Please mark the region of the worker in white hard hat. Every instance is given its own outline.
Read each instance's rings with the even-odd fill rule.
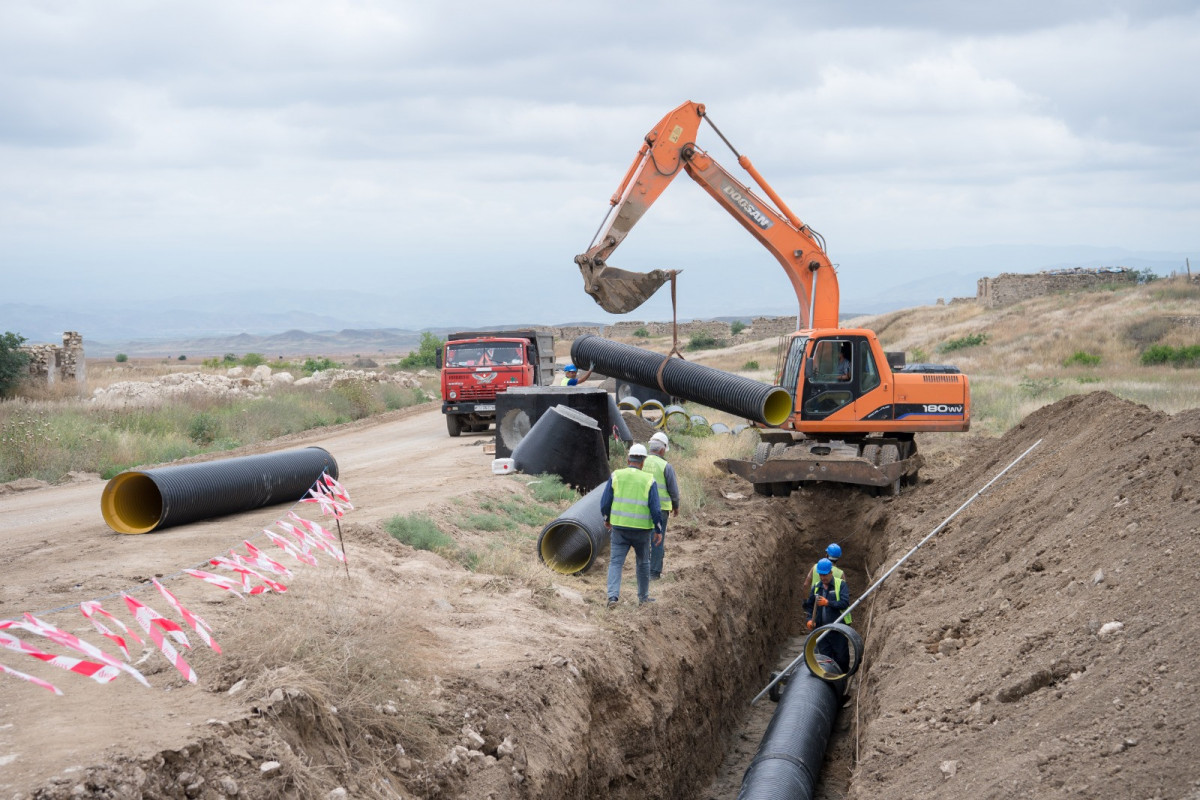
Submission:
[[[648,454],[645,445],[635,444],[630,447],[627,458],[628,467],[613,471],[601,497],[601,511],[611,535],[610,559],[607,578],[607,604],[610,609],[618,603],[624,562],[630,549],[635,551],[639,605],[655,602],[649,595],[650,573],[650,550],[652,543],[661,543],[662,531],[664,522],[657,488],[654,478],[649,472],[643,471],[643,464]]]
[[[649,454],[644,463],[643,469],[653,475],[658,489],[663,515],[663,536],[651,546],[650,563],[650,580],[657,580],[661,578],[663,567],[665,544],[665,534],[670,516],[678,516],[680,504],[680,494],[676,473],[672,465],[666,461],[665,455],[669,449],[669,441],[666,433],[659,431],[652,435],[648,444]]]

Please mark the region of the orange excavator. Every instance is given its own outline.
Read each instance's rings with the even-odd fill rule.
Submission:
[[[798,298],[798,330],[789,335],[776,380],[793,395],[792,414],[778,428],[761,430],[761,440],[751,461],[724,459],[717,465],[750,481],[759,494],[785,496],[806,481],[829,481],[861,484],[898,494],[902,484],[915,483],[921,463],[913,434],[924,431],[967,431],[970,418],[969,380],[956,367],[931,364],[904,365],[903,354],[886,354],[872,330],[839,328],[839,295],[837,274],[828,257],[822,237],[803,222],[786,205],[744,155],[740,155],[708,117],[704,105],[688,101],[670,112],[648,132],[636,158],[610,201],[610,207],[588,250],[574,258],[584,278],[586,292],[610,313],[627,313],[640,305],[677,273],[666,269],[640,273],[610,267],[605,261],[677,175],[684,171],[770,251],[783,268]],[[701,123],[707,121],[769,200],[764,200],[695,144]]]

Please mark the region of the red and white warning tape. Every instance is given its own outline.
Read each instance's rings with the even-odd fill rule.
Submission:
[[[169,631],[171,626],[178,628],[177,624],[164,618],[152,609],[126,594],[122,594],[123,599],[136,620],[151,640],[185,679],[194,684],[198,681],[196,674],[180,653],[179,654],[163,635],[163,630]]]

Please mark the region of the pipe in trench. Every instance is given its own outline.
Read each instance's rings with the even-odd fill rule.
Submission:
[[[812,798],[841,699],[845,682],[833,682],[821,679],[807,670],[798,670],[782,688],[778,705],[769,723],[753,760],[745,772],[737,800],[803,800]],[[830,663],[826,667],[828,671],[840,671],[830,658],[817,657]]]
[[[251,510],[284,502],[296,502],[310,489],[324,471],[336,479],[339,474],[336,460],[322,447],[309,448],[122,473],[112,478],[104,488],[101,499],[102,517],[112,530],[126,534],[142,534],[172,526]]]
[[[671,395],[773,426],[778,426],[790,417],[793,407],[792,395],[782,387],[769,385],[704,366],[592,335],[583,335],[572,341],[571,354],[574,363],[587,364],[614,378],[651,386],[658,385]]]
[[[538,538],[537,547],[539,559],[555,572],[568,575],[586,572],[604,553],[609,547],[610,539],[601,510],[601,501],[607,480],[595,488],[544,527]]]

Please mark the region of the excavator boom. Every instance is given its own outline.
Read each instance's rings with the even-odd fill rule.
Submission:
[[[837,327],[839,297],[836,274],[817,235],[792,213],[745,156],[736,154],[739,163],[771,200],[763,200],[695,144],[700,122],[707,119],[704,105],[688,101],[667,114],[646,136],[642,146],[610,202],[610,210],[588,250],[574,258],[584,278],[585,290],[609,313],[627,313],[642,304],[670,278],[673,271],[658,269],[644,274],[608,266],[607,259],[642,216],[681,171],[686,172],[773,254],[783,267],[796,293],[801,321],[808,327]]]

